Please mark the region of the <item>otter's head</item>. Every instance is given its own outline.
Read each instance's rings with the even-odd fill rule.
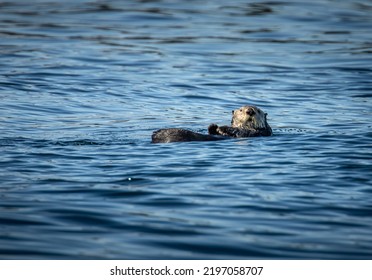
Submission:
[[[267,124],[266,118],[267,114],[257,107],[255,106],[248,106],[248,105],[232,111],[232,117],[231,126],[233,127],[249,129],[264,129],[268,127],[268,122]]]

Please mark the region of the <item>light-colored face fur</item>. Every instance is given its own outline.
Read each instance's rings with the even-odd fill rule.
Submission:
[[[232,111],[232,117],[231,126],[233,127],[251,129],[256,129],[265,128],[266,126],[266,116],[267,114],[265,113],[260,109],[255,106],[244,106],[240,108]]]

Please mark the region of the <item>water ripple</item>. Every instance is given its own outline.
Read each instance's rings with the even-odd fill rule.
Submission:
[[[177,259],[368,259],[372,257],[371,221],[371,105],[370,101],[372,85],[371,4],[367,1],[338,1],[318,0],[311,3],[276,1],[267,2],[225,1],[99,1],[41,1],[26,5],[19,0],[1,3],[0,34],[3,39],[0,43],[0,183],[0,259]],[[266,138],[234,139],[209,143],[198,142],[155,145],[150,144],[152,130],[167,127],[181,127],[206,134],[209,123],[228,125],[231,120],[231,111],[244,104],[256,104],[267,113],[275,135]]]

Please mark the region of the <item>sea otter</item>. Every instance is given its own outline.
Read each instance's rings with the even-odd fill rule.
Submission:
[[[231,126],[219,126],[215,124],[209,125],[208,129],[209,135],[198,133],[188,130],[177,128],[162,129],[155,131],[152,135],[152,143],[186,142],[193,141],[215,141],[222,140],[233,137],[238,138],[264,136],[272,136],[272,130],[267,121],[267,114],[257,107],[251,105],[247,105],[232,111],[232,115]]]

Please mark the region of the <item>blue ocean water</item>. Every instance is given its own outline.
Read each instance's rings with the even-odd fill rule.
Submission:
[[[235,1],[113,0],[101,1],[71,0],[25,1],[0,1],[0,259],[372,259],[372,102],[372,4],[371,0],[345,1],[324,0],[306,1]],[[152,131],[167,127],[180,127],[206,133],[209,123],[229,124],[232,110],[246,104],[254,104],[266,111],[274,133],[272,137],[206,142],[150,144]]]

